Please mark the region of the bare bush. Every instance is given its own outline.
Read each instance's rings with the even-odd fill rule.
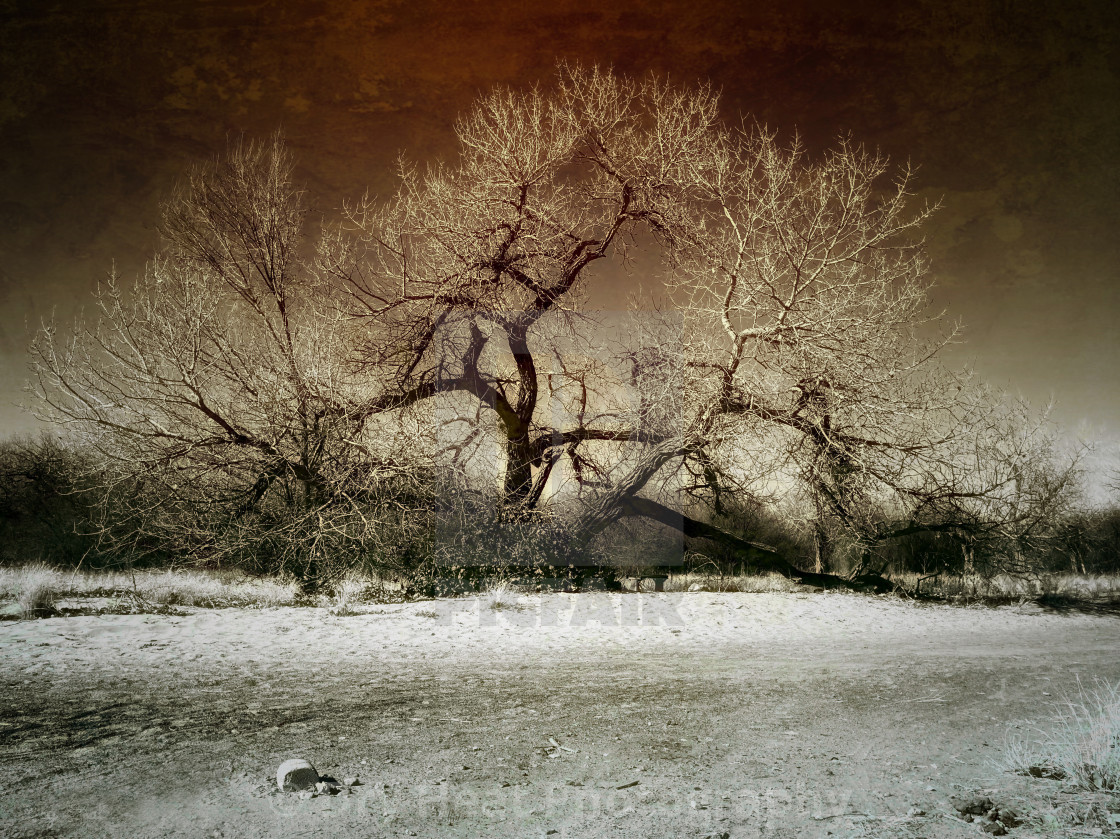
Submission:
[[[507,580],[498,580],[491,583],[487,588],[484,596],[485,608],[493,611],[516,610],[521,609],[520,596]]]
[[[91,458],[83,451],[66,445],[56,437],[46,434],[37,438],[16,437],[0,442],[0,560],[16,565],[35,560],[64,565],[78,565],[84,561],[97,562],[98,556],[93,526],[95,498],[89,491]]]
[[[319,284],[301,255],[305,211],[301,192],[291,183],[291,162],[278,136],[268,143],[234,144],[224,159],[196,169],[163,210],[165,246],[130,289],[112,275],[97,292],[98,322],[79,325],[71,339],[61,340],[52,324],[43,328],[33,346],[34,371],[45,418],[69,427],[98,459],[94,467],[102,497],[101,536],[112,549],[131,555],[164,552],[193,562],[260,564],[313,580],[375,550],[385,516],[417,490],[414,461],[395,429],[371,428],[366,408],[372,384],[354,376],[346,361],[349,350],[347,331],[329,309],[329,288]]]

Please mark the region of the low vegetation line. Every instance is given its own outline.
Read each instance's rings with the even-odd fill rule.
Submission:
[[[318,595],[303,594],[296,579],[251,576],[239,571],[145,569],[129,571],[75,571],[34,564],[16,568],[0,568],[0,614],[5,619],[45,617],[93,611],[134,613],[167,611],[179,607],[203,608],[321,606],[338,615],[353,614],[360,605],[446,596],[482,596],[492,609],[515,608],[523,592],[602,590],[596,577],[583,584],[567,579],[552,580],[506,573],[480,580],[476,586],[433,588],[430,578],[422,582],[371,573],[349,575]],[[999,603],[1038,601],[1045,605],[1120,604],[1120,576],[1066,574],[1027,579],[1001,575],[987,579],[959,576],[924,582],[921,596],[951,603]],[[619,590],[626,592],[691,592],[788,593],[823,591],[780,574],[725,574],[698,572],[677,573],[650,569],[618,574]],[[894,580],[900,597],[914,592],[917,575],[904,575]]]

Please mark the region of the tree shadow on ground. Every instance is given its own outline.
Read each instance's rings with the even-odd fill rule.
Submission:
[[[1120,600],[1114,599],[1107,600],[1084,598],[1059,594],[1044,594],[1037,599],[1038,605],[1048,612],[1060,614],[1086,614],[1120,616]]]

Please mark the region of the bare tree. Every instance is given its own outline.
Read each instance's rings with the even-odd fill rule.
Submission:
[[[592,379],[587,368],[568,360],[577,355],[594,358],[588,324],[578,309],[596,263],[612,255],[623,256],[635,233],[644,232],[670,249],[690,202],[692,161],[701,155],[716,116],[715,99],[705,89],[691,94],[652,79],[639,83],[597,71],[562,70],[554,93],[496,91],[457,124],[460,160],[424,170],[402,163],[399,192],[388,202],[364,201],[350,213],[351,229],[323,243],[321,265],[350,295],[347,313],[370,324],[361,351],[369,377],[391,385],[370,411],[410,404],[440,395],[460,394],[486,407],[502,441],[504,492],[508,503],[530,507],[538,503],[554,466],[565,456],[579,469],[581,448],[590,441],[626,441],[636,435],[606,403],[590,408]],[[576,424],[559,428],[548,415],[551,399],[542,399],[542,386],[552,385],[548,395],[574,399]],[[555,338],[568,337],[569,352],[556,354]],[[607,404],[615,397],[599,392]]]
[[[552,90],[495,91],[457,123],[458,159],[426,168],[401,163],[399,190],[386,200],[364,199],[320,243],[313,267],[300,260],[303,205],[281,145],[237,147],[222,164],[198,172],[165,212],[167,247],[128,297],[112,280],[99,298],[104,321],[65,347],[46,329],[36,346],[41,390],[55,418],[86,430],[118,468],[114,483],[163,481],[159,510],[220,510],[231,523],[267,511],[301,540],[308,563],[334,540],[361,548],[379,537],[369,501],[417,471],[417,463],[459,467],[469,479],[483,460],[496,461],[504,506],[518,515],[565,499],[576,502],[572,542],[585,546],[622,517],[640,517],[681,531],[687,539],[718,539],[756,564],[822,582],[833,578],[800,570],[774,551],[727,533],[705,519],[727,497],[806,494],[820,532],[837,525],[867,547],[907,528],[949,526],[951,516],[1030,518],[1004,502],[1007,463],[1021,469],[1025,450],[987,464],[1007,420],[996,400],[938,363],[938,352],[955,336],[928,307],[927,268],[917,233],[931,209],[911,207],[909,173],[845,140],[819,159],[755,126],[722,124],[712,91],[563,67]],[[666,310],[617,342],[585,310],[585,296],[606,260],[624,264],[633,246],[658,248],[667,276]],[[563,470],[575,486],[567,496],[547,490]]]
[[[348,338],[344,325],[319,303],[324,293],[302,257],[305,214],[301,192],[292,185],[290,160],[278,135],[266,144],[235,144],[223,160],[196,169],[163,209],[164,247],[129,290],[114,275],[98,290],[98,321],[79,325],[70,339],[62,342],[53,325],[44,326],[33,346],[33,367],[45,417],[70,429],[101,456],[97,465],[107,506],[104,535],[119,548],[167,550],[211,560],[272,552],[272,561],[311,577],[324,558],[361,549],[378,533],[369,500],[409,471],[400,435],[380,435],[376,446],[366,434],[369,419],[359,410],[369,402],[369,383],[355,378],[345,363]]]
[[[819,549],[831,522],[856,539],[864,555],[855,573],[871,571],[869,548],[897,534],[923,528],[1016,532],[1023,538],[1052,515],[1076,471],[1076,457],[1042,475],[1039,448],[1049,445],[1024,410],[1009,409],[965,374],[955,374],[938,364],[938,354],[955,336],[928,307],[927,268],[917,231],[932,209],[910,207],[909,170],[898,170],[887,184],[888,162],[846,141],[814,162],[797,143],[783,148],[771,133],[747,126],[713,130],[690,175],[700,198],[674,235],[676,269],[671,281],[683,318],[675,381],[682,381],[674,430],[647,446],[631,471],[589,506],[580,525],[592,534],[620,515],[643,515],[681,528],[685,535],[729,541],[715,529],[638,493],[659,473],[664,485],[704,491],[715,509],[723,489],[768,475],[807,494]],[[757,546],[739,545],[755,562],[823,583],[827,576],[802,572],[778,557],[757,555]],[[665,468],[676,468],[678,478],[666,481]]]

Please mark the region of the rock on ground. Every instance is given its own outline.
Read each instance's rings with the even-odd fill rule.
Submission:
[[[282,792],[296,792],[315,788],[320,779],[318,773],[308,761],[303,759],[290,759],[281,764],[277,772],[277,785]]]

